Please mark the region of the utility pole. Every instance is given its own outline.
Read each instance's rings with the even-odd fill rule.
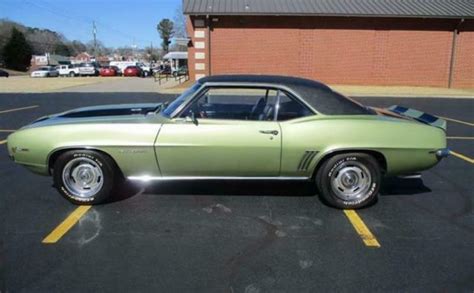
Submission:
[[[154,61],[153,56],[154,58],[153,51],[153,43],[151,40],[150,45],[150,61],[152,62]]]
[[[132,51],[132,57],[135,61],[136,59],[136,50],[137,46],[135,42],[135,38],[133,38]]]
[[[97,58],[97,47],[96,32],[97,32],[96,27],[95,21],[93,21],[93,32],[94,48],[94,57]]]

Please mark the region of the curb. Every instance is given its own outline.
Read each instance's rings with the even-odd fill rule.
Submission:
[[[346,96],[357,98],[357,97],[368,98],[419,98],[424,99],[422,98],[431,99],[474,99],[474,96],[454,95],[409,95],[411,94],[405,95],[394,95],[386,94],[388,95],[367,94],[345,94]]]

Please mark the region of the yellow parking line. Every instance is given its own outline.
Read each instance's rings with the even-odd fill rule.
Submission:
[[[446,117],[439,117],[445,120],[458,123],[470,126],[474,126],[474,123],[472,123],[460,120],[450,118]]]
[[[451,154],[457,157],[470,163],[474,164],[474,159],[468,157],[459,153],[452,151],[450,151]]]
[[[55,243],[60,240],[62,236],[66,234],[79,220],[91,207],[92,206],[80,206],[74,210],[67,218],[52,231],[47,237],[43,239],[42,243],[47,244],[51,244]]]
[[[447,139],[454,140],[474,140],[474,137],[465,137],[457,136],[449,137],[448,135]]]
[[[1,142],[0,140],[0,145],[4,144],[8,141],[6,140],[2,140]]]
[[[367,227],[355,210],[344,210],[344,212],[356,231],[362,239],[366,246],[370,247],[379,248],[380,244],[379,243],[375,237]]]
[[[9,109],[0,111],[0,114],[12,112],[24,110],[35,108],[40,106],[36,105],[33,105],[31,106],[23,107],[19,108]]]

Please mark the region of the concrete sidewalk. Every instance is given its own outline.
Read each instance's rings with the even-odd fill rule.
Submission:
[[[31,78],[28,76],[16,76],[14,77],[0,79],[0,93],[38,93],[61,92],[149,92],[167,94],[179,94],[193,84],[190,80],[180,84],[173,78],[161,83],[155,82],[154,78],[122,77],[86,77],[64,78]],[[357,97],[403,97],[456,98],[474,98],[474,88],[468,89],[454,89],[431,87],[395,86],[365,86],[343,85],[329,85],[335,90],[348,96]]]
[[[445,98],[449,97],[456,98],[474,98],[474,88],[468,89],[455,89],[432,87],[397,86],[365,86],[343,85],[330,85],[331,88],[348,96],[359,97],[357,96],[389,97],[428,97],[432,98],[436,97]]]
[[[13,77],[0,79],[0,93],[42,93],[65,92],[151,92],[156,93],[164,89],[180,85],[173,77],[168,80],[163,80],[161,84],[159,82],[155,82],[154,78],[124,77],[65,77],[43,78],[31,78],[28,76],[15,76]]]
[[[175,87],[179,85],[177,81],[176,82],[174,78],[170,78],[168,81],[164,80],[161,84],[159,82],[155,82],[154,78],[124,77],[116,77],[118,78],[105,82],[92,84],[55,90],[55,92],[152,92],[156,93],[166,89]]]

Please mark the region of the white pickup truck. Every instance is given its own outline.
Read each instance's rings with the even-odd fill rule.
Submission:
[[[137,67],[138,65],[142,70],[142,76],[144,77],[148,77],[150,74],[150,65],[147,65],[143,63],[137,63]]]
[[[68,65],[61,65],[57,66],[58,71],[60,76],[67,76],[72,77],[79,76],[79,69],[78,65],[74,64],[70,64]]]

